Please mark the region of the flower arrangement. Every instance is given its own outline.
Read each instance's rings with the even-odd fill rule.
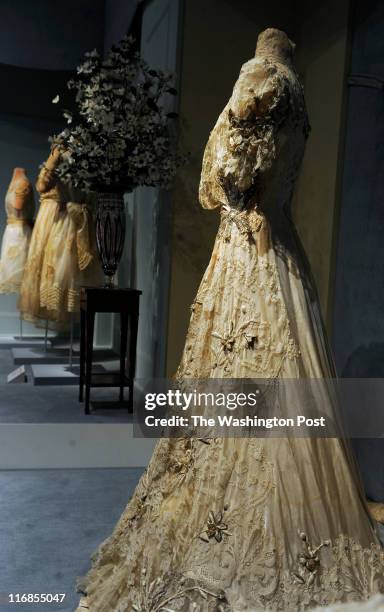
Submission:
[[[126,192],[142,185],[161,187],[169,187],[178,167],[184,160],[182,155],[178,152],[171,134],[171,121],[177,117],[176,113],[164,111],[163,102],[166,95],[176,95],[176,90],[172,86],[172,76],[161,71],[151,69],[136,50],[132,37],[127,36],[117,45],[113,46],[104,61],[96,50],[86,53],[84,62],[77,67],[77,77],[68,82],[68,88],[75,92],[74,111],[64,110],[67,127],[58,135],[50,139],[53,146],[59,146],[63,153],[61,161],[57,169],[57,175],[65,182],[85,191]],[[52,103],[59,103],[60,97],[56,96]]]

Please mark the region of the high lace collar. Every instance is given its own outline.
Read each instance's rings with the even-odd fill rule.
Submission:
[[[293,64],[292,59],[276,52],[261,51],[257,50],[255,57],[255,59],[266,60],[274,64],[279,64],[289,68],[293,69]]]

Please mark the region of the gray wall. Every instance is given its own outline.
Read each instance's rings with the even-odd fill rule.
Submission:
[[[340,219],[333,324],[333,343],[339,375],[346,377],[384,377],[384,371],[384,206],[384,101],[383,90],[379,82],[369,77],[377,77],[384,82],[384,1],[370,1],[359,4],[354,15],[351,75],[366,75],[365,84],[350,85],[349,92],[342,202]],[[361,441],[355,444],[368,496],[375,500],[384,502],[384,443],[378,440]]]
[[[85,51],[89,50],[97,46],[101,49],[103,42],[104,12],[104,0],[65,0],[61,2],[49,0],[0,0],[0,62],[20,66],[59,70],[70,69],[75,67]]]
[[[105,0],[105,18],[104,41],[104,50],[106,51],[115,43],[125,36],[128,30],[138,4],[138,0]]]
[[[350,85],[349,90],[346,149],[344,170],[342,204],[339,228],[339,238],[334,315],[334,346],[339,373],[344,376],[382,376],[384,372],[384,319],[383,315],[384,297],[384,132],[384,98],[382,88],[374,86],[376,81],[367,78],[366,84],[371,86]],[[353,48],[350,74],[376,76],[384,80],[384,3],[370,1],[355,15]]]

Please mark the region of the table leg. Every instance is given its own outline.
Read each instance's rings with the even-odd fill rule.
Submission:
[[[128,410],[131,414],[133,411],[133,393],[134,381],[136,365],[136,351],[138,328],[138,319],[139,315],[138,310],[131,315],[130,324],[130,335],[129,358],[129,369],[128,373],[129,383],[129,405]]]
[[[80,360],[79,383],[79,401],[83,403],[84,395],[84,384],[85,362],[85,328],[86,320],[85,311],[82,309],[80,309],[80,321],[81,325],[80,332]]]
[[[121,328],[120,331],[121,335],[120,342],[120,389],[119,400],[123,402],[124,396],[124,391],[126,360],[127,346],[128,324],[128,312],[121,312],[120,315]]]
[[[86,316],[86,359],[85,392],[85,413],[90,415],[90,410],[89,406],[90,402],[90,392],[92,372],[93,352],[94,323],[95,319],[95,312],[91,312],[87,309]]]

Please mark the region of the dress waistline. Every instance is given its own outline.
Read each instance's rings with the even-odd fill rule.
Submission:
[[[7,225],[32,225],[32,221],[27,219],[8,218],[7,221]]]
[[[224,230],[224,235],[228,229],[233,222],[237,227],[240,233],[249,237],[254,236],[254,234],[260,231],[262,227],[265,218],[264,215],[254,208],[247,210],[239,210],[224,203],[221,208],[221,224]]]

